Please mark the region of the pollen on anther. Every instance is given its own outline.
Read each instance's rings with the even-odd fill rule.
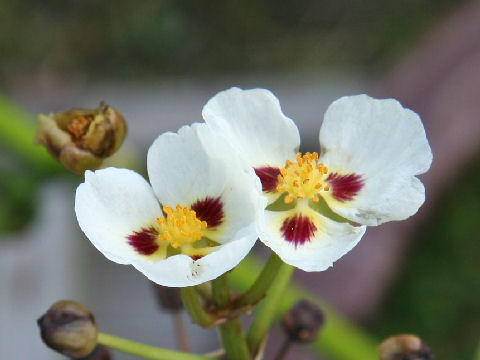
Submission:
[[[299,153],[296,154],[296,162],[289,160],[286,161],[286,166],[282,169],[280,169],[281,176],[278,176],[278,184],[275,189],[280,192],[286,191],[288,198],[283,199],[286,202],[290,201],[290,197],[294,199],[297,198],[301,199],[306,198],[312,199],[320,189],[324,188],[324,178],[328,171],[327,167],[323,164],[317,164],[318,157],[318,153],[312,153],[308,152],[303,155]]]
[[[293,202],[294,200],[294,198],[292,196],[288,195],[286,197],[285,195],[284,202],[285,204],[289,204]]]

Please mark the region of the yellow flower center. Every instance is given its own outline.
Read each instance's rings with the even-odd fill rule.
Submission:
[[[329,191],[330,187],[323,182],[328,172],[328,168],[322,164],[317,164],[318,156],[317,152],[311,153],[307,152],[302,156],[301,152],[296,154],[296,162],[289,160],[286,161],[286,166],[280,169],[281,175],[278,176],[278,180],[277,191],[289,193],[284,197],[284,202],[288,204],[293,202],[296,198],[301,199],[305,198],[310,199],[314,202],[320,201],[317,195],[320,191]]]
[[[159,240],[163,242],[169,242],[171,246],[176,249],[180,246],[193,243],[201,239],[203,235],[203,231],[207,228],[207,222],[197,219],[195,211],[177,204],[176,210],[169,206],[164,206],[163,210],[166,216],[157,218],[157,221],[160,226],[160,235],[158,235]]]

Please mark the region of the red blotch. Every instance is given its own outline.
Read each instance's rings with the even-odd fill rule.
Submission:
[[[191,255],[190,257],[195,261],[200,259],[205,255]]]
[[[157,237],[159,232],[153,227],[147,228],[147,229],[143,228],[139,232],[135,232],[132,234],[127,236],[128,242],[132,247],[134,247],[137,252],[142,255],[150,255],[157,251],[159,247],[156,242]]]
[[[295,216],[285,219],[282,226],[280,230],[281,230],[286,241],[294,243],[295,247],[302,245],[307,242],[313,237],[315,232],[317,228],[309,218],[300,214],[296,214]]]
[[[333,193],[333,197],[337,200],[342,202],[349,201],[353,200],[362,188],[364,183],[360,175],[356,174],[341,175],[337,173],[333,173],[328,176],[327,181],[332,187]]]
[[[223,215],[224,217],[223,209],[223,205],[220,197],[214,198],[210,197],[206,197],[204,200],[200,200],[195,203],[190,208],[196,212],[196,216],[199,220],[207,222],[207,227],[210,228],[215,227],[219,225],[223,222]]]
[[[280,175],[280,169],[272,167],[267,166],[267,167],[256,168],[254,169],[257,176],[259,177],[262,184],[262,191],[266,192],[270,192],[275,191],[278,183],[278,175]]]

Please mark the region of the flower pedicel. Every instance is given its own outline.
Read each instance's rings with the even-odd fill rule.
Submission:
[[[229,142],[255,170],[262,183],[263,193],[269,204],[259,215],[257,222],[261,240],[270,247],[286,262],[307,271],[323,271],[354,247],[364,234],[367,225],[378,225],[386,221],[403,220],[415,213],[425,200],[423,184],[414,176],[428,171],[432,160],[432,154],[419,116],[393,99],[377,100],[365,95],[343,97],[331,104],[326,113],[319,133],[320,153],[297,153],[300,143],[299,131],[293,122],[282,113],[278,99],[269,91],[264,89],[245,90],[234,88],[216,94],[204,107],[203,116],[206,123]]]
[[[148,151],[147,164],[151,185],[140,175],[128,169],[109,168],[85,173],[85,181],[77,188],[75,209],[79,225],[90,240],[108,259],[122,264],[131,264],[156,283],[167,286],[192,286],[215,278],[234,267],[246,256],[256,240],[255,218],[264,206],[260,192],[261,185],[251,167],[230,151],[225,151],[225,144],[222,139],[215,136],[205,124],[195,124],[190,127],[185,126],[176,133],[165,133],[157,138]]]

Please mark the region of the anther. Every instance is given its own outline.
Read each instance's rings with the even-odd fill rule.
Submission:
[[[287,204],[289,204],[293,202],[294,200],[294,198],[292,196],[288,195],[286,197],[285,195],[284,202]]]

